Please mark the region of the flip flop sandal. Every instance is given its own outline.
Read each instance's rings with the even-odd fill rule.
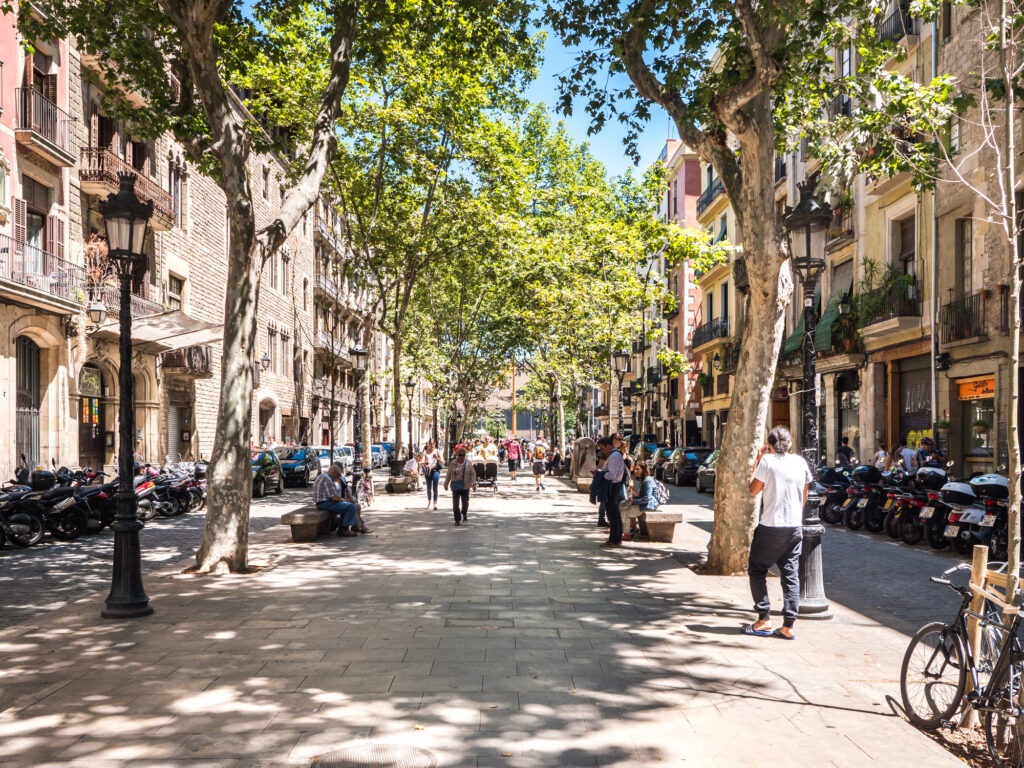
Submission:
[[[790,635],[788,636],[782,633],[779,629],[776,629],[771,632],[771,636],[777,638],[788,640],[795,640],[795,636]]]
[[[769,637],[773,635],[773,630],[763,629],[754,629],[753,624],[747,624],[742,627],[741,632],[746,635],[762,637]]]

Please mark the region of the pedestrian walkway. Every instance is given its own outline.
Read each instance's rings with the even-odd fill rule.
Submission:
[[[892,713],[885,696],[896,695],[905,636],[838,605],[833,622],[797,623],[797,642],[741,636],[739,626],[751,617],[745,578],[700,577],[684,566],[708,537],[703,527],[681,525],[674,545],[630,543],[619,550],[602,550],[593,507],[564,481],[551,478],[542,494],[525,482],[473,495],[468,526],[456,528],[448,505],[427,513],[423,496],[380,496],[366,520],[376,533],[354,539],[332,537],[309,544],[293,544],[282,526],[252,536],[252,561],[266,567],[255,575],[205,579],[149,571],[145,585],[157,612],[146,619],[110,623],[98,617],[104,594],[0,633],[0,766],[261,766],[306,766],[316,757],[357,745],[423,750],[441,766],[702,766],[741,766],[769,762],[793,766],[953,766],[961,763]],[[368,759],[334,764],[375,765]]]

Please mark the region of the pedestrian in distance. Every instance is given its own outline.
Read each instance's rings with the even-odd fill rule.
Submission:
[[[326,472],[318,476],[313,487],[314,502],[318,509],[327,510],[331,518],[333,528],[337,526],[339,536],[352,537],[360,533],[372,533],[360,519],[360,506],[353,500],[347,484],[341,464],[333,462]]]
[[[444,483],[444,488],[447,492],[451,487],[453,503],[453,510],[456,527],[467,521],[470,491],[477,488],[477,478],[471,462],[467,460],[467,451],[465,447],[460,447],[456,453],[455,460],[449,464]]]
[[[841,438],[841,443],[836,452],[836,458],[839,465],[843,467],[849,467],[856,463],[856,458],[852,449],[849,444],[849,437],[845,436]]]
[[[809,484],[814,480],[806,459],[791,452],[792,436],[785,427],[776,427],[769,432],[768,441],[759,451],[749,486],[752,495],[762,494],[761,516],[752,540],[748,563],[749,583],[758,619],[742,628],[744,634],[759,636],[772,636],[788,640],[794,639],[793,628],[799,608],[799,560],[802,549],[803,508],[806,502]],[[783,626],[772,630],[770,617],[771,607],[767,586],[767,572],[772,565],[777,565],[780,571],[784,597]]]
[[[877,450],[873,457],[873,463],[875,467],[881,471],[889,469],[890,459],[889,453],[886,451],[883,443],[879,440]]]
[[[901,438],[897,449],[894,453],[902,460],[904,465],[907,470],[912,470],[917,468],[916,455],[915,451],[909,446],[907,438]]]
[[[532,458],[532,469],[535,482],[535,490],[540,491],[545,490],[543,479],[546,464],[545,460],[546,454],[545,450],[541,445],[537,444],[534,448]]]
[[[427,510],[437,509],[438,488],[440,479],[440,472],[444,465],[441,453],[437,450],[432,439],[427,442],[419,458],[419,464],[425,480],[427,495]]]
[[[508,466],[508,470],[512,481],[517,481],[517,472],[520,468],[522,453],[520,443],[514,439],[508,441],[506,448]]]
[[[606,490],[605,502],[606,512],[606,518],[610,526],[609,537],[601,546],[611,548],[621,547],[623,536],[623,522],[621,514],[621,496],[624,490],[625,474],[626,470],[621,449],[622,440],[617,434],[614,439],[610,437],[602,437],[598,442],[598,450],[600,455],[605,458],[605,464],[602,471]]]

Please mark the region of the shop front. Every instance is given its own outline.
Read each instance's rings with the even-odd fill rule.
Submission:
[[[996,381],[994,373],[957,379],[951,381],[951,394],[956,400],[956,413],[952,414],[954,418],[950,420],[956,430],[952,436],[963,462],[964,474],[991,472],[996,470],[995,446],[997,430],[995,403]]]

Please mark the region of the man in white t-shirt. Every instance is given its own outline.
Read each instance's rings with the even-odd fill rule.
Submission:
[[[790,452],[793,438],[787,429],[777,426],[768,434],[768,442],[759,452],[749,487],[751,494],[762,494],[762,513],[752,541],[748,564],[749,582],[758,617],[757,622],[743,626],[744,634],[794,639],[792,630],[799,608],[799,560],[802,548],[802,530],[803,510],[812,476],[806,459]],[[772,565],[777,565],[780,571],[784,598],[783,627],[772,630],[770,618],[771,607],[767,586],[767,572]]]

